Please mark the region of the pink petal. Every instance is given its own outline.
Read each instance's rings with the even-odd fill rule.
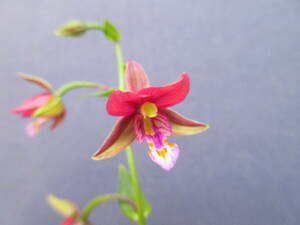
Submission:
[[[126,89],[127,91],[136,93],[140,90],[144,88],[149,87],[149,80],[147,75],[144,71],[143,67],[139,64],[133,60],[128,60],[126,68],[125,76],[126,78]]]
[[[33,137],[34,136],[40,131],[43,126],[48,120],[47,118],[39,118],[35,121],[30,123],[26,126],[26,132],[29,137]]]
[[[189,91],[190,86],[189,79],[187,73],[183,73],[180,80],[179,80],[175,82],[164,86],[158,87],[151,87],[140,90],[138,93],[141,96],[145,95],[147,96],[151,96],[152,98],[152,102],[156,104],[159,108],[164,108],[172,106],[184,100],[187,95]]]
[[[145,132],[143,122],[143,116],[139,114],[136,114],[133,120],[133,124],[135,135],[139,143],[142,143],[144,141],[145,137]]]
[[[63,220],[60,225],[75,225],[76,221],[74,218],[68,218],[64,220]]]
[[[169,119],[164,114],[160,113],[158,113],[158,115],[154,118],[151,119],[155,132],[156,133],[158,132],[165,136],[170,136],[171,134],[171,125]]]
[[[108,113],[113,116],[127,116],[136,112],[138,108],[138,106],[140,102],[140,98],[137,94],[129,92],[122,92],[118,90],[115,90],[110,96],[107,102],[106,108]]]
[[[100,148],[96,152],[92,157],[92,159],[98,160],[112,157],[121,151],[135,140],[135,135],[133,130],[132,121],[133,117],[131,116],[127,116],[119,119],[116,123],[111,132],[106,139]]]
[[[157,117],[151,118],[151,122],[153,129],[155,133],[160,133],[165,136],[170,136],[171,134],[171,125],[167,117],[164,115],[160,113],[156,116]],[[137,114],[134,116],[133,123],[134,131],[137,139],[139,143],[142,143],[144,140],[146,136],[145,134],[146,134],[144,127],[143,121],[143,117],[141,114]]]
[[[161,109],[161,112],[165,115],[167,116],[171,123],[172,129],[172,135],[190,135],[202,132],[208,129],[209,127],[209,125],[202,123],[189,119],[174,111],[169,109]]]
[[[28,117],[31,116],[34,111],[38,108],[46,104],[50,99],[52,95],[47,93],[43,93],[45,94],[41,94],[31,97],[25,101],[22,105],[12,110],[13,113],[21,113],[24,117]]]
[[[154,143],[150,141],[149,143],[148,141],[149,149],[148,153],[151,159],[163,169],[167,171],[169,171],[174,167],[179,156],[179,153],[180,151],[177,145],[175,144],[171,144],[167,143],[167,139],[165,138],[164,142],[164,146],[158,149],[159,148],[156,148]]]

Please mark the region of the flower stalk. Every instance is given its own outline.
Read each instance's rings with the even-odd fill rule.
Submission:
[[[97,197],[91,200],[85,207],[82,211],[81,215],[81,219],[83,222],[87,222],[90,215],[96,207],[103,203],[107,201],[114,200],[123,201],[130,205],[133,209],[137,210],[137,206],[136,206],[135,202],[125,196],[119,194],[113,193],[115,194],[108,194]]]
[[[62,96],[68,92],[69,91],[75,88],[89,87],[102,89],[105,90],[109,90],[110,88],[102,84],[98,84],[90,82],[80,81],[76,82],[72,82],[62,86],[62,87],[58,89],[55,93],[58,96]]]

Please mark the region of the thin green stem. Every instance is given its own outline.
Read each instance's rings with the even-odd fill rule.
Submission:
[[[113,200],[123,201],[130,205],[134,210],[137,210],[137,208],[136,204],[132,200],[125,196],[118,194],[107,194],[95,198],[88,202],[84,209],[82,211],[81,216],[81,220],[85,222],[89,220],[88,219],[94,208],[100,205],[104,202],[108,201]]]
[[[129,167],[132,180],[133,188],[134,192],[134,196],[138,209],[137,211],[138,215],[138,224],[141,225],[146,225],[146,224],[143,212],[142,197],[141,190],[140,188],[138,174],[135,162],[135,160],[131,145],[129,145],[126,149],[127,160],[128,162]]]
[[[106,90],[110,89],[104,85],[100,84],[93,83],[91,82],[79,81],[77,82],[72,82],[65,85],[64,85],[55,92],[55,94],[59,96],[63,96],[65,94],[69,91],[75,88],[90,87],[94,88],[98,88]]]
[[[101,24],[93,23],[89,23],[88,25],[87,23],[87,28],[93,30],[99,30],[103,31],[103,26]]]
[[[138,174],[135,162],[134,156],[131,145],[130,145],[126,148],[126,152],[128,164],[132,180],[134,195],[135,201],[137,205],[138,220],[138,224],[141,225],[146,225],[146,224],[143,212],[142,198],[141,191],[139,183]],[[125,70],[125,66],[123,61],[121,45],[118,42],[115,46],[116,50],[119,78],[119,89],[122,91],[126,90],[125,89],[125,73],[124,75]]]
[[[122,92],[123,91],[125,90],[125,86],[124,77],[125,79],[124,72],[125,66],[123,62],[122,49],[120,44],[118,42],[116,45],[115,43],[115,47],[116,53],[118,66],[119,82],[119,88]]]

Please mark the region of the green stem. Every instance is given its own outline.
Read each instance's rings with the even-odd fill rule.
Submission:
[[[129,145],[126,149],[127,160],[128,162],[129,167],[132,180],[134,195],[135,201],[137,205],[138,209],[137,211],[138,215],[138,224],[141,225],[146,225],[146,224],[143,212],[142,197],[141,190],[140,188],[138,174],[135,162],[135,160],[131,145]]]
[[[126,152],[128,164],[132,180],[134,195],[135,201],[137,205],[138,220],[138,224],[141,225],[146,225],[145,219],[143,213],[142,197],[139,183],[138,174],[135,162],[134,156],[131,145],[130,145],[126,148]],[[119,78],[119,89],[122,91],[126,90],[125,89],[125,73],[124,75],[125,70],[125,66],[123,62],[122,51],[121,46],[118,42],[115,46],[116,50]]]
[[[89,82],[81,81],[77,81],[79,82],[75,82],[69,83],[63,86],[56,91],[55,94],[59,96],[63,96],[65,94],[69,91],[75,88],[90,87],[95,88],[99,88],[107,90],[109,88],[101,84],[97,84]]]
[[[127,203],[135,210],[137,210],[137,208],[136,204],[132,200],[125,196],[118,194],[107,194],[95,198],[90,201],[85,207],[82,211],[81,216],[81,220],[85,222],[87,222],[90,215],[94,209],[94,208],[98,206],[104,202],[108,201],[113,200],[123,201]]]
[[[125,70],[125,66],[123,62],[122,49],[120,44],[118,43],[116,43],[115,46],[116,53],[118,66],[119,82],[119,89],[122,91],[126,90],[125,89],[125,83],[124,78],[125,80],[125,73],[124,75]]]
[[[87,28],[90,29],[95,30],[99,30],[103,31],[103,26],[101,24],[93,23],[89,23],[88,25],[87,23]]]

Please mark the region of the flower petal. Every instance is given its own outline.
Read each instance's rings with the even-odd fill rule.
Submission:
[[[109,158],[117,154],[134,141],[135,137],[132,124],[132,116],[126,116],[128,117],[123,117],[118,120],[113,128],[111,132],[106,139],[103,144],[99,149],[92,157],[92,159],[97,160],[108,158]]]
[[[179,156],[179,153],[180,151],[177,145],[172,143],[173,144],[169,144],[167,141],[167,138],[164,138],[163,142],[164,144],[164,146],[160,148],[157,148],[153,142],[149,141],[148,142],[149,149],[148,153],[151,159],[163,169],[167,171],[169,171],[174,167]]]
[[[28,99],[22,104],[18,107],[12,110],[13,113],[21,113],[23,117],[29,117],[33,114],[36,109],[46,104],[51,98],[51,94],[45,93],[44,94],[40,94],[32,97]]]
[[[179,80],[175,82],[164,86],[158,87],[153,87],[145,88],[138,92],[139,95],[152,96],[152,97],[151,101],[156,104],[159,108],[164,108],[172,106],[184,100],[187,95],[189,91],[190,86],[189,79],[187,73],[183,73],[180,80]]]
[[[133,123],[133,124],[135,135],[139,143],[142,143],[144,141],[145,135],[145,131],[143,123],[143,116],[141,114],[137,114],[134,116]]]
[[[125,76],[126,80],[126,90],[132,92],[136,93],[140,90],[144,88],[149,87],[149,80],[147,75],[144,71],[143,67],[139,64],[133,60],[128,60],[126,68]]]
[[[37,135],[43,126],[48,120],[48,118],[39,118],[37,119],[36,120],[36,121],[29,123],[26,127],[26,132],[29,137],[33,137],[33,136]]]
[[[139,104],[140,100],[139,96],[137,94],[129,92],[122,92],[118,90],[115,90],[110,96],[107,102],[106,108],[108,113],[113,116],[127,116],[137,111],[137,105]]]
[[[61,222],[60,225],[76,225],[76,220],[73,218],[67,218]]]
[[[54,195],[50,195],[47,197],[47,201],[52,208],[63,216],[69,218],[75,218],[78,213],[78,209],[76,205],[70,201],[68,200],[56,197]]]
[[[164,114],[160,113],[158,113],[158,115],[154,118],[151,119],[153,127],[154,127],[155,133],[159,132],[160,133],[165,136],[170,136],[172,128],[169,119]]]
[[[52,86],[45,80],[39,77],[26,74],[20,73],[18,73],[18,76],[23,79],[27,81],[31,82],[39,86],[47,91],[51,92],[52,90]]]
[[[162,109],[161,112],[165,114],[167,116],[171,123],[172,129],[172,135],[190,135],[202,132],[208,129],[209,127],[209,125],[192,120],[189,119],[184,117],[178,113],[172,110],[168,109]]]
[[[54,121],[50,127],[50,130],[53,130],[54,129],[59,125],[65,120],[66,113],[64,111],[62,114],[54,119]]]

